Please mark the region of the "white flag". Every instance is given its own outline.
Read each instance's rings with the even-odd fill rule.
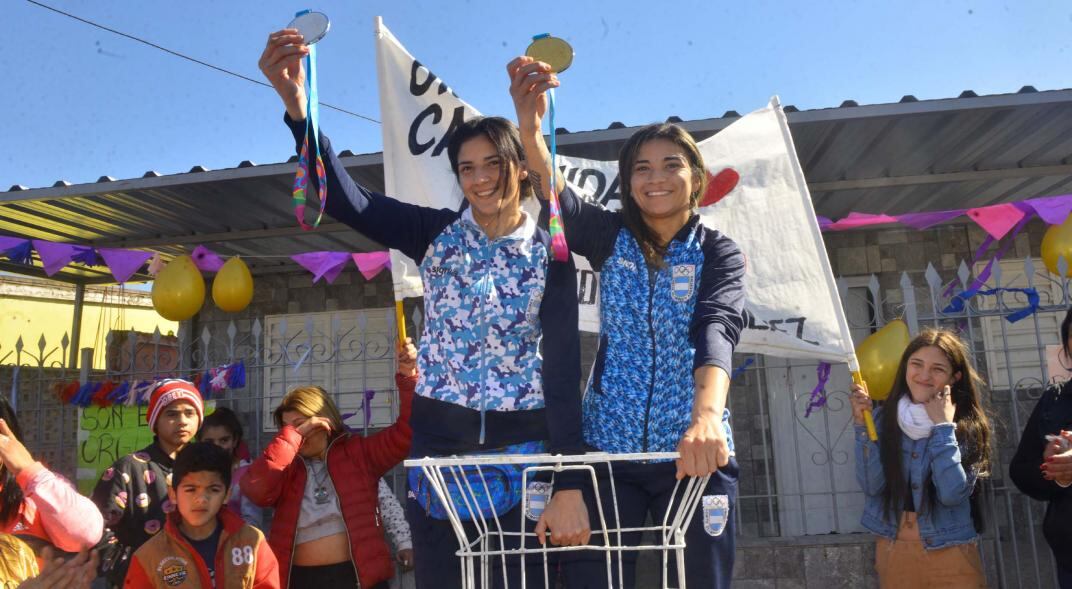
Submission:
[[[463,196],[449,165],[447,146],[451,129],[480,113],[458,98],[447,85],[408,53],[377,16],[375,25],[378,80],[382,122],[385,193],[397,199],[427,207],[459,209]],[[423,295],[420,273],[415,261],[395,250],[390,250],[395,300]]]
[[[773,99],[769,105],[746,116],[699,144],[711,176],[718,178],[706,196],[721,199],[699,209],[704,223],[735,239],[747,258],[746,305],[749,318],[737,351],[855,364],[853,346],[809,194],[778,99]],[[383,129],[385,184],[387,194],[423,206],[458,209],[463,198],[446,158],[446,145],[451,127],[480,114],[409,54],[377,18],[377,57]],[[559,156],[560,169],[579,196],[612,209],[620,208],[617,162]],[[574,255],[578,271],[581,330],[598,331],[598,276],[584,259]],[[412,260],[391,250],[396,298],[422,296],[420,275]]]

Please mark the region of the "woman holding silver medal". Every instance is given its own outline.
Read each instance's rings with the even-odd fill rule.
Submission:
[[[411,418],[410,454],[415,457],[481,454],[570,454],[580,446],[579,359],[576,272],[568,256],[562,262],[552,258],[550,237],[519,204],[531,192],[523,165],[524,155],[515,125],[500,117],[474,117],[452,128],[445,155],[458,184],[441,186],[441,191],[461,190],[466,205],[460,210],[424,208],[359,186],[346,172],[326,134],[318,131],[316,93],[316,33],[292,27],[271,34],[258,65],[284,102],[286,122],[299,147],[299,170],[295,180],[295,212],[304,225],[305,187],[317,191],[322,211],[378,243],[402,252],[419,264],[424,285],[425,318]],[[508,464],[486,469],[496,471],[474,511],[500,521],[508,549],[522,537],[514,532],[540,525],[551,530],[551,543],[580,544],[587,540],[588,523],[578,478],[566,472],[556,476],[543,512],[522,506],[523,477],[520,466]],[[407,518],[412,532],[416,583],[421,587],[460,587],[457,536],[442,503],[429,489],[428,477],[420,468],[408,470]],[[523,567],[531,578],[543,574],[540,558],[509,557],[491,562],[493,582],[519,586]],[[293,540],[276,541],[275,525],[270,540],[284,569]],[[356,564],[363,588],[372,585],[364,562]],[[480,519],[466,512],[463,525],[475,529]]]

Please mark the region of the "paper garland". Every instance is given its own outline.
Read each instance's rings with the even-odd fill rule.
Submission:
[[[92,246],[6,236],[0,236],[0,257],[6,257],[13,263],[29,266],[32,262],[32,252],[36,249],[46,276],[53,276],[71,263],[79,263],[88,266],[106,265],[118,283],[126,283],[148,263],[146,272],[153,277],[161,270],[164,264],[159,254],[150,251],[112,248],[93,248]],[[323,278],[333,284],[351,259],[366,279],[371,280],[385,269],[390,269],[390,257],[387,251],[360,253],[329,251],[294,254],[291,259],[312,273],[314,283]],[[196,267],[203,272],[216,273],[226,263],[223,258],[205,246],[199,244],[190,254]],[[249,259],[257,255],[247,255]]]

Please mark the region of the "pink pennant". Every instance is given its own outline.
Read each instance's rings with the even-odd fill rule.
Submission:
[[[999,240],[1003,237],[1021,220],[1025,217],[1026,213],[1014,204],[1010,203],[1004,203],[995,205],[969,209],[966,214],[992,237]]]
[[[872,214],[851,212],[849,215],[828,226],[827,229],[836,231],[880,224],[896,223],[897,219],[891,216],[880,214]]]
[[[1045,223],[1052,225],[1063,223],[1072,211],[1072,195],[1064,195],[1060,196],[1045,197],[1029,199],[1024,202],[1042,218]]]
[[[196,267],[203,272],[217,272],[225,263],[216,253],[202,245],[198,245],[190,255]]]
[[[359,253],[353,253],[352,257],[359,270],[367,280],[371,280],[384,269],[391,267],[390,256],[389,251],[379,251],[381,252]]]
[[[113,275],[120,284],[128,281],[134,273],[152,257],[153,253],[146,251],[111,248],[99,248],[98,251]]]
[[[42,263],[46,275],[51,276],[57,273],[70,263],[76,252],[76,245],[65,243],[59,243],[42,240],[32,240],[34,247],[37,251]]]
[[[155,277],[165,266],[164,262],[160,253],[154,253],[147,269],[148,274]]]
[[[314,275],[313,279],[314,283],[323,278],[329,283],[333,283],[342,271],[350,257],[350,253],[342,252],[321,251],[294,255],[290,258]]]

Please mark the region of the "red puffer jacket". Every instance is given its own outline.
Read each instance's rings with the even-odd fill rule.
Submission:
[[[393,425],[366,438],[359,435],[345,434],[331,440],[327,457],[327,470],[338,496],[349,538],[352,560],[356,565],[361,587],[371,587],[393,576],[394,567],[377,512],[379,479],[408,455],[412,433],[409,423],[413,393],[418,376],[406,377],[396,373],[400,402],[399,417]],[[256,504],[276,508],[268,542],[279,561],[281,588],[288,589],[292,553],[307,474],[304,462],[298,458],[298,450],[302,440],[296,429],[285,425],[266,448],[263,454],[254,461],[240,482],[242,492]]]

